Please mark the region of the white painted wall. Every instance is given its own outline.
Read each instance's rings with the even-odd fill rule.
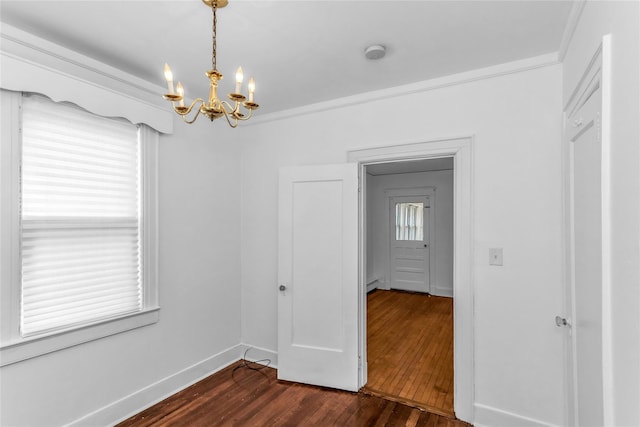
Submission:
[[[432,271],[431,293],[435,295],[453,296],[453,170],[427,172],[369,176],[367,182],[367,197],[371,202],[368,213],[368,219],[371,223],[367,243],[371,245],[367,258],[367,268],[371,273],[370,278],[378,278],[383,282],[381,286],[388,289],[389,243],[389,201],[384,190],[423,187],[435,187],[435,194],[432,212],[435,216],[435,227],[431,236],[432,242],[431,249],[435,251],[435,263],[430,267]]]
[[[241,353],[236,347],[240,342],[240,244],[239,240],[240,218],[239,151],[224,123],[201,122],[190,126],[176,121],[173,136],[161,135],[159,153],[159,273],[160,321],[156,324],[3,367],[0,371],[0,426],[50,426],[66,424],[111,404],[117,404],[82,425],[106,425],[114,422],[165,394],[185,386],[185,382],[205,375],[229,359],[211,357],[226,350],[236,359]],[[119,406],[118,401],[149,386],[128,403]]]
[[[554,317],[561,309],[561,188],[560,151],[562,75],[561,65],[552,66],[353,105],[331,110],[258,123],[242,129],[238,134],[243,141],[242,166],[242,342],[275,351],[277,340],[277,195],[278,170],[281,166],[346,162],[348,150],[430,140],[440,137],[474,135],[473,198],[475,319],[475,363],[476,423],[495,426],[505,419],[512,425],[527,424],[526,418],[553,425],[563,423],[562,354],[562,333],[554,324]],[[488,266],[488,247],[504,247],[504,267]]]
[[[612,37],[611,138],[611,163],[612,265],[612,318],[613,398],[613,426],[640,426],[640,207],[640,3],[636,1],[587,1],[563,62],[563,77],[564,101],[566,102],[600,43],[603,35],[610,33]]]

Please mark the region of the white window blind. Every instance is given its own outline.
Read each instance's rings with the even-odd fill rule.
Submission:
[[[25,336],[84,325],[142,310],[141,187],[139,131],[137,127],[123,120],[98,117],[70,104],[55,103],[42,96],[30,95],[23,98],[22,127],[21,211],[21,334]]]
[[[424,207],[424,203],[396,203],[396,240],[422,241],[424,237],[424,224],[423,219]]]

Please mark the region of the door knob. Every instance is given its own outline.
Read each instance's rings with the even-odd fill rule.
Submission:
[[[279,290],[281,291],[285,291],[286,290],[286,286],[282,284],[279,286]]]
[[[568,322],[566,318],[563,318],[559,316],[556,316],[555,318],[555,322],[558,327],[567,326],[568,326]]]

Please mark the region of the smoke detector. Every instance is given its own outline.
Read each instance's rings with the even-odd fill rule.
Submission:
[[[372,45],[368,47],[367,47],[364,52],[365,53],[365,57],[370,60],[375,60],[380,59],[384,57],[386,53],[386,48],[382,45]]]

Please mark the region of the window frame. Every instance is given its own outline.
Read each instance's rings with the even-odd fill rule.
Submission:
[[[21,262],[20,257],[20,185],[22,92],[1,90],[1,108],[2,142],[0,146],[0,191],[0,232],[3,236],[0,243],[0,259],[2,267],[0,273],[0,366],[6,365],[155,323],[159,320],[157,261],[158,257],[157,184],[157,153],[159,138],[158,132],[145,125],[139,125],[142,187],[141,192],[141,228],[143,292],[142,311],[129,313],[113,319],[98,321],[79,326],[23,337],[20,333]]]

